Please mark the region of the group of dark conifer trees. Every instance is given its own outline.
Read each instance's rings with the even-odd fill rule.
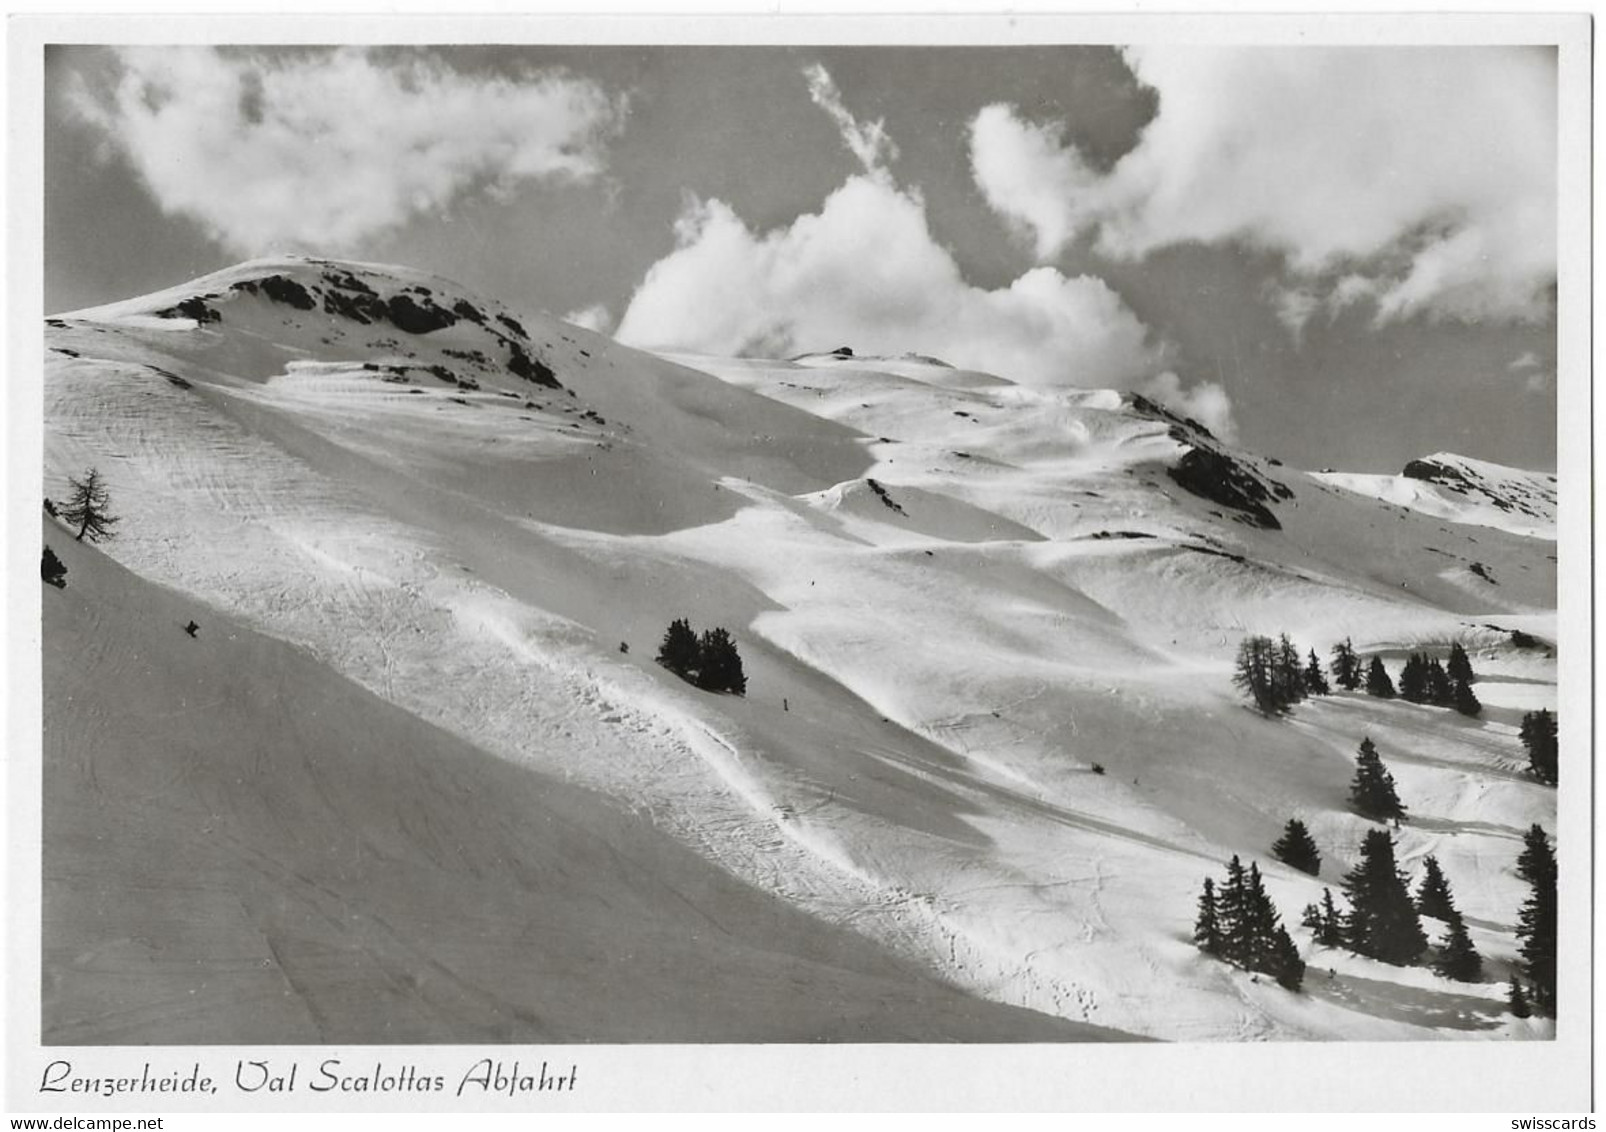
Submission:
[[[1475,677],[1465,650],[1456,642],[1452,647],[1447,667],[1437,659],[1416,653],[1411,654],[1402,670],[1398,687],[1398,695],[1409,702],[1453,708],[1464,715],[1475,716],[1481,714],[1481,705],[1470,686]]]
[[[1329,695],[1330,688],[1314,650],[1309,651],[1308,660],[1302,661],[1298,650],[1286,634],[1281,634],[1277,641],[1265,636],[1250,636],[1240,643],[1234,679],[1234,684],[1253,701],[1257,709],[1268,715],[1279,715],[1311,695]]]
[[[745,695],[746,679],[739,653],[727,630],[718,627],[704,632],[699,638],[686,619],[676,619],[669,625],[657,656],[657,662],[700,689]]]
[[[1364,688],[1369,695],[1384,699],[1399,695],[1411,702],[1451,707],[1471,717],[1480,714],[1481,706],[1471,687],[1476,678],[1463,645],[1453,642],[1447,664],[1421,654],[1412,654],[1403,671],[1398,691],[1380,657],[1374,656],[1364,663],[1347,638],[1335,646],[1330,657],[1331,685],[1314,649],[1304,661],[1286,633],[1275,640],[1266,636],[1250,636],[1240,642],[1233,682],[1264,715],[1280,715],[1311,695],[1330,695],[1333,685],[1348,692]]]
[[[1420,917],[1430,917],[1444,923],[1444,932],[1433,949],[1430,965],[1439,976],[1466,982],[1481,981],[1485,965],[1472,940],[1438,859],[1430,854],[1423,859],[1423,874],[1414,899],[1396,862],[1393,839],[1387,830],[1371,830],[1364,835],[1358,863],[1344,875],[1341,888],[1350,906],[1340,911],[1331,890],[1324,887],[1321,901],[1306,906],[1301,919],[1318,946],[1339,947],[1394,965],[1413,965],[1429,952],[1429,941]],[[1519,973],[1513,976],[1507,993],[1511,1011],[1520,1018],[1536,1013],[1554,1017],[1556,1004],[1557,876],[1555,856],[1545,831],[1536,824],[1527,832],[1516,871],[1530,885],[1530,894],[1520,912],[1516,935],[1521,942]],[[1194,930],[1200,948],[1252,970],[1276,971],[1232,958],[1238,954],[1277,954],[1282,944],[1261,942],[1260,950],[1230,952],[1224,945],[1223,894],[1207,879]],[[1320,872],[1320,852],[1303,821],[1291,818],[1272,850],[1277,859],[1314,876]],[[1258,868],[1251,867],[1247,880],[1238,882],[1253,904],[1262,888]],[[1229,871],[1229,885],[1244,872],[1235,857]]]
[[[1246,871],[1236,854],[1228,865],[1227,879],[1219,888],[1211,878],[1205,880],[1195,927],[1195,940],[1202,951],[1246,970],[1271,975],[1279,984],[1293,991],[1301,987],[1306,965],[1266,892],[1258,865],[1252,862]]]

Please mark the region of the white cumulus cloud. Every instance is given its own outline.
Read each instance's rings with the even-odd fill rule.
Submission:
[[[1543,50],[1467,48],[1269,48],[1169,46],[1128,49],[1125,56],[1139,79],[1159,92],[1159,109],[1134,146],[1106,175],[1092,173],[1062,123],[1032,123],[1008,106],[987,107],[971,123],[972,167],[978,186],[997,212],[1033,233],[1039,255],[1047,260],[1081,231],[1096,232],[1096,246],[1105,255],[1133,259],[1176,244],[1232,242],[1281,254],[1295,283],[1284,320],[1298,327],[1314,308],[1304,296],[1321,289],[1331,309],[1367,297],[1379,322],[1414,317],[1535,321],[1548,317],[1556,267],[1557,122],[1554,54]]]
[[[598,333],[607,334],[613,325],[613,316],[606,304],[598,303],[565,313],[562,320]]]
[[[1165,371],[1139,386],[1138,391],[1186,417],[1190,417],[1203,424],[1216,436],[1230,444],[1238,439],[1237,426],[1229,396],[1223,386],[1215,382],[1203,381],[1186,386],[1175,372]]]
[[[102,128],[108,144],[122,153],[166,212],[191,217],[230,249],[250,254],[287,246],[340,250],[477,190],[508,194],[523,181],[593,179],[603,171],[603,146],[622,121],[624,105],[594,83],[559,73],[527,74],[516,79],[461,74],[418,54],[385,60],[365,49],[266,54],[199,47],[118,49],[119,74],[109,89],[76,88],[72,102],[81,118]]]
[[[854,175],[828,197],[820,210],[770,232],[755,232],[723,201],[693,204],[677,224],[677,248],[650,268],[619,324],[619,340],[649,347],[774,356],[848,344],[860,353],[883,354],[916,351],[1027,383],[1127,387],[1160,371],[1165,354],[1139,319],[1104,281],[1090,276],[1068,277],[1052,267],[1036,267],[1003,288],[989,291],[967,283],[952,255],[933,238],[920,196],[873,175]]]
[[[649,269],[619,322],[618,340],[650,348],[775,357],[848,345],[861,354],[921,353],[1027,384],[1134,389],[1164,374],[1170,352],[1104,280],[1090,275],[1068,276],[1050,265],[1033,268],[1003,287],[988,289],[968,283],[951,252],[934,238],[921,193],[898,185],[884,166],[896,150],[880,122],[865,126],[847,110],[828,74],[816,65],[805,71],[813,99],[838,123],[844,145],[866,166],[830,194],[819,209],[769,231],[755,231],[723,200],[691,201],[676,224],[676,249]],[[1230,406],[1219,387],[1185,387],[1173,373],[1151,387],[1158,399],[1231,432]]]

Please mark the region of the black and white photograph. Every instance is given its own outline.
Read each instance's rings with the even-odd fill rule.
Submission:
[[[11,185],[38,206],[14,223],[12,338],[10,498],[10,585],[10,735],[8,868],[37,898],[11,908],[9,1109],[88,1104],[100,1064],[215,1076],[217,1108],[352,1103],[607,1107],[599,1058],[799,1046],[797,1058],[969,1048],[998,1074],[1009,1058],[1113,1058],[1105,1105],[1169,1105],[1139,1085],[1159,1047],[1186,1045],[1215,1076],[1253,1049],[1342,1078],[1351,1055],[1387,1067],[1498,1046],[1484,1077],[1424,1086],[1420,1101],[1585,1106],[1591,1024],[1588,16],[1411,24],[1128,20],[1117,35],[1070,21],[638,23],[502,22],[495,37],[405,21],[59,24],[13,46],[12,119],[34,115],[37,151],[12,146]],[[1266,1095],[1341,1108],[1344,1087],[1283,1078]],[[965,1083],[949,1079],[925,1099],[964,1107]],[[984,1104],[1008,1108],[1017,1088],[990,1077]]]

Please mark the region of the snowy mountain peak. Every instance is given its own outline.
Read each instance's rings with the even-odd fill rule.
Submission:
[[[1521,469],[1443,451],[1409,461],[1398,476],[1332,472],[1317,473],[1317,478],[1335,486],[1458,523],[1495,528],[1554,542],[1556,533],[1557,479],[1553,474]]]

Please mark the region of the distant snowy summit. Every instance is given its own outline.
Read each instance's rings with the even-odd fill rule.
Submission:
[[[1441,451],[1409,462],[1399,475],[1377,475],[1326,471],[1313,474],[1319,480],[1347,490],[1458,523],[1490,527],[1525,536],[1555,541],[1557,478],[1551,474],[1521,469]]]

